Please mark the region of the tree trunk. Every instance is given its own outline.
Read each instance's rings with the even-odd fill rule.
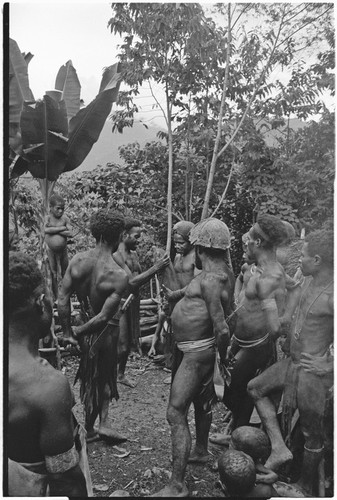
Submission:
[[[217,135],[215,141],[211,165],[207,182],[207,185],[204,203],[202,212],[201,219],[204,219],[208,217],[209,206],[211,193],[213,185],[214,176],[215,172],[216,162],[218,158],[218,153],[220,144],[222,128],[222,119],[224,111],[228,81],[229,73],[230,52],[231,40],[231,4],[229,3],[227,8],[228,16],[228,24],[227,47],[226,66],[225,77],[223,86],[223,90],[220,108],[219,113]]]
[[[173,139],[171,121],[171,110],[169,100],[168,91],[166,91],[167,113],[168,138],[169,157],[168,180],[167,203],[168,218],[167,231],[167,235],[166,252],[170,255],[171,240],[172,218],[172,189],[173,167]]]

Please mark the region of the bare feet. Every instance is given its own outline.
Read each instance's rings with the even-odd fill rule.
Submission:
[[[209,452],[203,452],[201,453],[199,452],[195,449],[193,449],[188,459],[188,463],[191,464],[204,464],[208,462],[210,455],[207,453]]]
[[[100,437],[98,433],[93,429],[88,431],[87,430],[86,439],[87,443],[89,443],[100,440]]]
[[[290,484],[280,481],[278,481],[273,484],[273,488],[275,489],[277,493],[280,497],[297,498],[301,498],[310,496],[312,495],[305,494],[307,493],[296,484]]]
[[[209,438],[209,440],[211,443],[223,446],[229,446],[230,441],[231,437],[230,434],[215,433],[217,434],[212,434]]]
[[[293,456],[289,449],[284,446],[280,449],[274,449],[271,453],[265,464],[264,464],[266,468],[276,471],[280,466],[293,459]]]
[[[100,438],[105,440],[117,443],[115,442],[120,442],[127,441],[127,437],[120,434],[112,429],[108,427],[101,426],[100,428],[99,426],[98,434]]]
[[[181,485],[168,485],[158,492],[150,496],[153,497],[188,497],[189,493],[187,488],[185,484]]]
[[[123,375],[118,375],[117,382],[132,388],[136,387],[136,383],[132,381]]]

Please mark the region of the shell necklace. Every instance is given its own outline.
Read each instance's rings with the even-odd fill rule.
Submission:
[[[299,340],[302,329],[310,310],[319,297],[329,288],[333,282],[333,280],[330,281],[317,295],[312,301],[304,315],[302,323],[300,327],[298,325],[300,312],[303,298],[305,294],[310,286],[312,282],[312,280],[311,279],[308,285],[304,291],[302,292],[301,296],[297,310],[297,312],[294,331],[294,339]]]

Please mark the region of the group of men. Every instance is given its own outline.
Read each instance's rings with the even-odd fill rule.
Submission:
[[[163,272],[163,290],[170,305],[167,316],[172,334],[172,377],[167,416],[172,438],[172,474],[168,484],[153,496],[189,496],[184,479],[187,463],[207,463],[209,434],[212,418],[212,406],[216,400],[213,381],[216,352],[220,358],[220,369],[226,378],[230,372],[230,385],[225,387],[224,402],[233,414],[231,431],[249,423],[254,404],[271,442],[271,454],[265,465],[274,470],[292,458],[277,421],[275,405],[269,398],[270,393],[286,388],[283,404],[285,411],[297,402],[305,443],[302,472],[297,488],[307,494],[312,494],[314,474],[323,452],[323,424],[325,401],[332,384],[333,348],[333,309],[332,302],[333,232],[319,231],[308,236],[303,246],[300,262],[305,284],[294,282],[288,287],[289,279],[277,258],[277,249],[287,238],[286,226],[277,216],[261,215],[246,236],[246,256],[249,263],[242,271],[242,285],[238,294],[234,294],[235,278],[228,256],[231,239],[227,226],[218,219],[210,218],[195,224],[181,220],[173,229],[177,256],[172,264],[166,254],[148,270],[142,273],[135,252],[141,229],[140,221],[125,218],[110,210],[100,210],[91,217],[91,231],[96,241],[96,248],[74,255],[66,269],[58,295],[58,309],[64,337],[70,343],[79,343],[82,352],[78,374],[85,411],[85,426],[88,439],[124,440],[108,424],[109,400],[118,398],[117,381],[129,384],[124,372],[131,345],[137,343],[137,313],[140,287],[156,273]],[[9,319],[9,439],[8,456],[17,467],[42,463],[53,494],[85,496],[85,483],[78,465],[78,453],[72,439],[71,392],[65,377],[51,369],[38,355],[38,340],[51,325],[51,305],[42,288],[42,278],[31,258],[13,253],[9,259],[9,292],[14,298]],[[290,356],[276,363],[275,342],[290,323]],[[71,297],[74,292],[80,301],[83,325],[71,326]],[[196,441],[193,449],[187,418],[191,402],[195,410]],[[63,397],[64,407],[59,409],[65,422],[64,427],[53,425],[53,419],[58,417],[51,400]],[[30,375],[46,385],[41,394],[54,395],[39,397],[41,389],[31,392],[23,382],[23,376],[31,386]],[[35,443],[22,450],[23,423],[33,428],[28,438]],[[55,474],[68,482],[70,490],[59,489]],[[16,350],[20,344],[24,361],[20,366]],[[225,319],[234,316],[234,328]],[[98,432],[93,429],[98,416],[99,422]],[[54,463],[66,465],[55,471]],[[48,442],[48,433],[54,438]]]

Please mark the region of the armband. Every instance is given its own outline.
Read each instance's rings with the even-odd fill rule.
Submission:
[[[59,473],[63,473],[69,470],[78,465],[79,461],[79,456],[74,444],[69,450],[63,453],[57,455],[51,456],[45,456],[46,469],[49,473],[53,473],[55,474]]]
[[[274,310],[278,311],[278,308],[275,299],[265,299],[261,301],[261,309],[264,310]]]

